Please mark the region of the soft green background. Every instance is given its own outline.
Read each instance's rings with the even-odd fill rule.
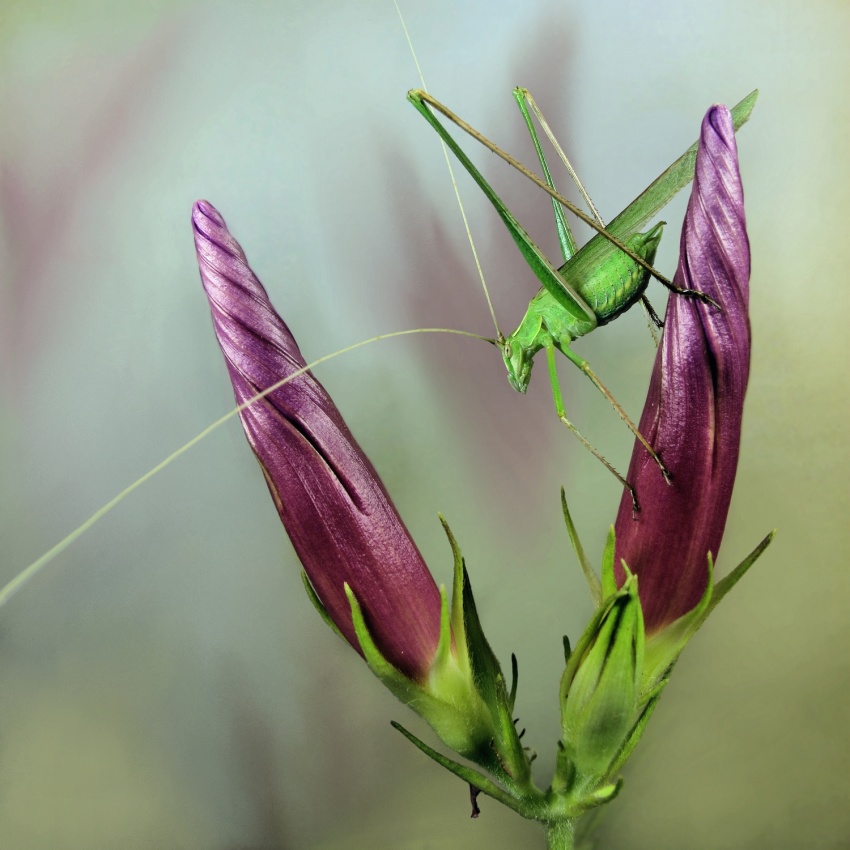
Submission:
[[[189,220],[192,201],[203,196],[219,207],[310,359],[374,334],[425,324],[492,332],[436,138],[403,98],[418,78],[391,2],[198,3],[4,0],[0,30],[0,216],[0,469],[1,582],[9,579],[130,482],[229,408],[232,399],[198,279]],[[520,83],[534,91],[605,217],[610,218],[696,138],[703,111],[714,101],[734,102],[758,85],[762,98],[739,143],[752,245],[753,363],[739,477],[718,569],[728,570],[773,526],[780,530],[771,549],[689,648],[626,775],[625,790],[602,823],[600,849],[850,847],[848,715],[848,501],[846,324],[850,297],[846,202],[850,185],[847,2],[587,2],[405,2],[404,11],[430,88],[475,125],[526,160],[531,154],[509,90]],[[426,731],[380,687],[354,653],[324,627],[302,594],[298,568],[238,425],[232,422],[137,492],[64,554],[0,613],[0,847],[10,850],[112,850],[116,848],[534,848],[543,844],[537,829],[484,799],[482,818],[470,822],[466,788],[430,763],[388,726],[393,717]],[[323,366],[319,373],[378,468],[439,581],[449,580],[450,558],[435,515],[442,510],[464,546],[487,633],[502,660],[515,650],[522,666],[518,710],[547,783],[558,729],[556,698],[563,632],[576,636],[591,610],[559,517],[558,488],[565,484],[586,544],[596,560],[619,498],[615,483],[556,421],[542,373],[524,399],[509,389],[497,353],[474,341],[432,336],[383,342]],[[465,179],[461,185],[501,323],[509,331],[536,287],[491,209]],[[653,351],[639,310],[579,346],[633,416],[639,416]],[[563,366],[568,410],[621,470],[632,447],[627,431],[587,383]],[[557,251],[547,200],[492,158],[477,158],[549,252]],[[670,207],[659,267],[674,270],[684,197]]]

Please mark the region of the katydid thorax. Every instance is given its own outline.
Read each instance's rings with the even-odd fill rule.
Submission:
[[[674,293],[714,303],[701,292],[680,289],[652,267],[664,223],[660,222],[643,234],[638,231],[693,178],[697,144],[692,146],[606,227],[553,136],[528,91],[519,87],[513,91],[532,138],[545,178],[545,182],[425,92],[413,89],[407,98],[434,128],[494,206],[516,244],[542,286],[532,300],[522,321],[514,332],[505,337],[498,329],[497,345],[501,348],[511,386],[523,394],[528,388],[534,355],[545,349],[557,416],[631,493],[634,509],[639,507],[634,489],[576,428],[566,415],[556,372],[555,350],[560,351],[592,381],[654,458],[665,478],[669,477],[662,461],[587,363],[572,348],[570,343],[618,317],[640,299],[654,323],[661,325],[644,296],[651,275]],[[565,262],[556,268],[531,238],[438,119],[430,107],[439,112],[538,185],[551,196],[559,241]],[[557,193],[537,133],[527,107],[533,108],[592,212],[588,214]],[[598,233],[579,250],[563,211],[565,207]],[[755,90],[731,110],[736,131],[749,118],[758,96]]]

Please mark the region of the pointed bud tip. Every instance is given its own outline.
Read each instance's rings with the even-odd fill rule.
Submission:
[[[201,199],[194,203],[192,211],[192,216],[193,224],[197,227],[202,228],[204,224],[210,221],[217,227],[225,227],[225,223],[223,218],[216,208],[208,201]]]
[[[710,148],[718,143],[728,148],[736,150],[735,130],[730,110],[723,104],[714,104],[706,114],[703,126],[703,142]],[[708,131],[713,132],[714,140]]]

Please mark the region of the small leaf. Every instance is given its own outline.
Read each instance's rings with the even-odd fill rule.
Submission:
[[[520,801],[478,771],[454,761],[436,751],[395,721],[391,721],[391,725],[431,759],[475,788],[506,806],[519,813],[525,815],[524,808]]]

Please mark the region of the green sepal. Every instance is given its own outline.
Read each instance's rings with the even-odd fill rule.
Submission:
[[[488,713],[492,734],[487,741],[482,741],[476,751],[457,751],[518,788],[526,788],[530,781],[530,768],[514,724],[512,714],[516,695],[517,667],[513,665],[514,681],[509,695],[501,667],[486,638],[478,616],[470,581],[459,546],[445,519],[439,516],[453,552],[455,564],[451,621],[458,667],[469,672],[475,690]]]
[[[664,675],[666,670],[672,666],[685,646],[719,603],[756,561],[772,541],[775,531],[771,531],[742,562],[723,579],[715,585],[713,579],[713,560],[710,552],[707,559],[708,567],[708,579],[705,592],[697,606],[692,610],[647,639],[646,648],[646,662],[644,670],[643,692],[649,692]]]
[[[466,646],[474,682],[484,702],[492,709],[501,699],[504,691],[505,702],[507,702],[507,693],[504,687],[504,679],[500,665],[485,636],[478,615],[470,582],[465,566],[462,566],[462,600],[463,616],[466,638]]]
[[[562,686],[561,718],[563,743],[575,766],[575,787],[570,790],[579,801],[586,793],[594,792],[607,775],[612,762],[623,747],[635,723],[638,711],[644,644],[643,616],[637,590],[637,578],[628,573],[623,588],[608,599],[583,636],[579,646],[568,663],[564,679],[570,681],[566,689]]]
[[[464,620],[463,601],[463,580],[465,569],[464,560],[459,546],[446,520],[442,515],[438,514],[452,551],[454,564],[453,571],[452,599],[450,613],[450,629],[455,644],[456,662],[461,672],[467,675],[471,675],[471,666],[467,646],[466,629]]]
[[[620,596],[624,595],[624,591],[619,591],[604,600],[602,606],[596,610],[575,647],[568,657],[565,670],[561,680],[560,695],[561,705],[565,702],[569,688],[574,678],[579,665],[590,646],[599,629],[600,624]]]
[[[602,581],[601,582],[603,599],[617,592],[617,586],[614,568],[616,541],[615,530],[613,524],[609,529],[603,554],[601,570]]]
[[[662,679],[644,701],[643,709],[638,719],[620,751],[615,758],[608,771],[609,776],[616,774],[624,765],[637,745],[660,699],[662,693],[668,682],[672,669],[672,665],[667,671]]]
[[[562,740],[558,740],[555,768],[555,772],[550,789],[554,797],[564,800],[568,799],[568,792],[574,786],[576,778],[576,771],[574,762],[571,756],[571,751],[567,748]]]
[[[664,674],[676,660],[684,647],[703,621],[709,605],[714,587],[713,578],[713,559],[708,552],[708,579],[704,593],[696,607],[647,639],[642,693],[647,693],[653,689]]]
[[[549,794],[550,801],[549,808],[552,813],[557,813],[558,818],[568,818],[573,819],[614,799],[621,789],[623,782],[622,777],[613,782],[583,784],[576,772],[576,767],[569,750],[559,740],[555,776]]]
[[[445,586],[440,584],[441,607],[440,628],[440,632],[438,644],[434,659],[432,663],[432,668],[441,669],[450,662],[450,658],[452,646],[452,635],[448,601]]]
[[[353,625],[361,650],[370,669],[399,700],[408,705],[421,700],[430,698],[417,683],[408,678],[386,660],[373,641],[363,615],[361,607],[353,591],[346,581],[344,589],[350,605]],[[417,710],[421,712],[421,707],[417,705]]]
[[[331,618],[312,585],[305,571],[302,570],[301,575],[304,586],[309,599],[317,611],[324,621],[333,631],[339,638],[347,642],[345,638],[336,624]]]
[[[373,641],[355,595],[346,582],[345,589],[350,605],[355,633],[368,666],[389,690],[402,702],[412,708],[425,719],[447,746],[468,757],[482,749],[484,743],[492,739],[492,725],[488,713],[479,696],[470,686],[468,678],[458,674],[451,653],[442,669],[433,664],[426,683],[420,684],[408,678],[385,659]],[[443,593],[444,605],[443,622],[447,621],[447,604]]]
[[[564,487],[561,487],[561,495],[562,511],[570,540],[579,562],[590,591],[594,606],[598,608],[602,601],[604,595],[602,586],[599,579],[593,570],[587,558],[569,511]]]

